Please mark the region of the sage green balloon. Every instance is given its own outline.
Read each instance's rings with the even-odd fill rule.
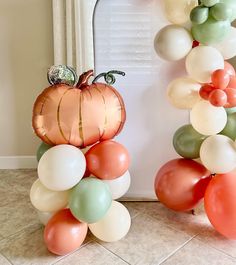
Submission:
[[[224,3],[218,3],[210,9],[210,13],[213,18],[219,21],[230,20],[232,16],[233,12],[233,9],[228,5]]]
[[[49,145],[43,142],[42,142],[38,148],[37,151],[36,155],[37,159],[38,163],[39,161],[45,152],[51,148],[52,146]]]
[[[208,45],[212,44],[216,44],[219,43],[224,40],[227,35],[228,35],[230,31],[231,25],[230,21],[227,20],[223,21],[218,21],[213,18],[210,15],[208,19],[205,23],[201,24],[193,24],[192,29],[192,34],[195,40],[196,40],[202,44]]]
[[[196,24],[201,24],[205,22],[208,18],[209,14],[209,8],[202,6],[198,6],[196,7],[191,11],[190,16],[191,21]]]
[[[236,107],[232,107],[234,108],[225,108],[226,111],[228,115],[236,112]]]
[[[224,3],[228,5],[230,8],[231,6],[232,11],[232,15],[230,21],[231,22],[235,20],[236,18],[236,1],[234,0],[220,0],[220,3]]]
[[[227,123],[224,129],[220,134],[227,136],[233,140],[234,142],[236,139],[236,113],[231,113],[233,114],[229,114],[228,117]]]
[[[188,159],[195,159],[200,157],[200,148],[202,143],[206,138],[207,136],[202,135],[197,132],[192,126],[193,125],[184,125],[175,132],[173,139],[173,145],[177,153],[181,156]]]
[[[88,223],[94,223],[100,220],[107,212],[110,207],[112,200],[112,196],[110,191],[108,185],[101,180],[94,178],[85,178],[80,181],[72,190],[69,200],[69,207],[74,217],[83,222]]]
[[[220,0],[201,0],[201,2],[204,6],[209,7],[211,7],[218,3],[219,3]]]

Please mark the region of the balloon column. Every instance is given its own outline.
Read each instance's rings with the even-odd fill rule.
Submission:
[[[115,200],[120,198],[128,191],[131,179],[128,169],[130,162],[129,154],[125,147],[117,142],[110,140],[122,130],[126,116],[124,104],[121,96],[111,85],[115,83],[115,74],[125,75],[123,72],[115,71],[100,74],[89,85],[89,78],[93,75],[93,71],[89,71],[81,75],[78,81],[75,71],[69,67],[61,65],[51,67],[48,72],[48,79],[51,85],[38,96],[33,109],[33,127],[35,132],[43,141],[37,152],[38,166],[38,178],[33,184],[30,191],[30,198],[33,205],[37,210],[40,221],[45,225],[44,238],[48,250],[57,255],[65,255],[79,248],[86,237],[88,228],[98,239],[108,242],[112,242],[122,239],[128,232],[131,224],[131,220],[128,210],[120,203]],[[107,84],[96,82],[100,77],[104,77]]]
[[[154,44],[157,53],[163,60],[174,61],[185,58],[186,71],[189,76],[179,78],[171,82],[167,90],[167,95],[171,104],[177,108],[190,110],[190,123],[179,128],[174,135],[173,140],[174,149],[182,157],[167,162],[157,173],[154,186],[157,197],[166,207],[176,211],[187,211],[192,209],[204,199],[206,213],[210,221],[217,231],[228,238],[236,239],[236,197],[235,193],[236,185],[236,79],[234,67],[225,60],[235,56],[236,30],[230,24],[236,17],[236,1],[216,0],[206,0],[196,1],[182,0],[179,7],[172,12],[170,8],[165,8],[169,21],[173,23],[160,30],[155,39]],[[189,18],[189,23],[193,22],[191,32],[185,27],[187,21],[176,19],[180,17]],[[165,6],[176,5],[176,1],[164,0]]]

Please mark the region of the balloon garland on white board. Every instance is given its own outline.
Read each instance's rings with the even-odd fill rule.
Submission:
[[[194,209],[203,199],[207,216],[217,231],[228,238],[236,240],[236,142],[236,77],[234,67],[225,59],[230,59],[236,56],[236,30],[231,24],[236,18],[236,0],[204,0],[198,1],[180,0],[177,5],[176,0],[163,0],[167,19],[172,23],[159,31],[154,39],[154,47],[159,57],[168,61],[176,61],[184,59],[187,76],[172,81],[168,87],[167,94],[170,103],[176,108],[190,110],[190,123],[183,126],[176,131],[173,138],[173,146],[180,158],[172,160],[163,165],[156,175],[155,184],[155,191],[158,198],[166,207],[176,211],[186,211]],[[188,29],[191,23],[191,30]]]

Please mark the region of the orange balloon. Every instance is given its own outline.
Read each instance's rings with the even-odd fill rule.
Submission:
[[[227,96],[225,92],[223,90],[219,89],[216,89],[210,93],[209,98],[210,103],[214,106],[219,107],[223,107],[227,102]]]
[[[215,176],[211,181],[206,190],[205,197],[204,196],[205,209],[208,217],[211,223],[217,231],[226,237],[232,239],[236,240],[236,179],[236,170],[226,174],[220,174]]]
[[[208,184],[211,179],[211,175],[209,171],[202,165],[192,160],[184,159],[176,159],[170,161],[163,166],[159,171],[156,176],[155,183],[155,191],[158,199],[167,207],[175,211],[186,211],[191,210],[203,199],[206,188]]]
[[[69,209],[63,209],[55,214],[49,221],[46,226],[44,232],[44,240],[49,251],[55,254],[60,255],[65,255],[79,248],[85,239],[87,232],[88,227],[87,224],[79,222],[71,213]]]
[[[97,144],[90,148],[88,152],[85,155],[87,163],[88,170],[95,176],[101,179],[111,180],[119,177],[123,175],[128,169],[130,162],[130,157],[128,152],[126,148],[122,145],[114,141],[104,141]]]
[[[228,85],[228,88],[236,88],[236,77],[234,76],[230,76],[230,81]]]
[[[223,91],[226,93],[227,97],[227,105],[226,103],[225,108],[231,108],[236,106],[236,89],[232,88],[227,88]]]
[[[89,78],[94,74],[92,70],[81,75],[78,84],[74,87],[64,84],[53,85],[45,89],[38,97],[34,105],[32,123],[34,130],[37,135],[41,140],[50,145],[69,144],[79,147],[85,147],[93,144],[99,141],[111,139],[121,131],[125,122],[126,116],[125,108],[123,100],[119,93],[112,86],[101,83],[94,83],[90,85],[88,83]]]
[[[212,81],[214,87],[220,89],[225,89],[228,85],[230,81],[230,76],[225,70],[221,69],[220,69],[218,70],[217,70],[213,72],[211,77]]]
[[[236,75],[234,67],[229,63],[226,61],[224,63],[224,68],[225,72],[229,74],[230,75],[235,76]]]

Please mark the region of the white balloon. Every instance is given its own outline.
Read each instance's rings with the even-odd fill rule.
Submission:
[[[186,70],[190,77],[197,81],[201,83],[210,83],[211,81],[211,74],[216,70],[220,69],[224,69],[224,59],[220,52],[215,48],[207,46],[199,46],[192,49],[192,50],[188,55],[186,59]]]
[[[48,212],[57,211],[64,208],[67,205],[69,196],[69,192],[68,190],[64,191],[54,191],[50,190],[43,185],[39,179],[37,179],[33,184],[30,191],[30,199],[33,206],[40,211],[44,211]]]
[[[199,91],[201,87],[201,85],[194,80],[188,77],[184,78],[180,78],[176,79],[169,84],[167,95],[168,93],[168,98],[171,104],[177,108],[182,109],[191,109],[200,99]]]
[[[167,18],[171,23],[176,24],[183,24],[190,20],[190,13],[193,8],[198,5],[198,1],[196,0],[177,0],[179,1],[173,0],[164,0],[165,13],[166,13]]]
[[[124,206],[120,203],[116,201],[112,201],[112,202],[111,206],[106,214],[101,220],[96,223],[90,224],[88,224],[90,230],[94,236],[103,241],[108,242],[114,242],[119,240],[126,236],[130,228],[131,224],[131,218],[129,213],[125,206]]]
[[[129,188],[130,187],[131,179],[129,171],[126,171],[126,173],[120,177],[117,178],[112,180],[101,180],[109,186],[112,195],[112,199],[115,200],[122,197],[124,195],[125,195]]]
[[[86,168],[86,162],[84,154],[80,150],[80,149],[75,147],[71,145],[58,145],[51,148],[46,152],[44,154],[40,160],[38,166],[38,174],[39,178],[44,186],[51,190],[60,191],[67,190],[71,188],[77,184],[82,178],[85,172]]]
[[[234,141],[227,137],[223,135],[216,135],[208,137],[203,143],[200,149],[200,157],[202,162],[205,167],[213,173],[223,174],[232,171],[235,167],[236,169],[236,150]]]
[[[211,46],[215,47],[223,56],[225,60],[230,59],[236,56],[236,28],[232,27],[231,28],[230,33],[228,35],[224,40],[223,42],[222,42]]]
[[[204,135],[213,135],[217,134],[223,130],[226,125],[227,121],[227,115],[226,110],[222,107],[216,107],[210,104],[208,101],[202,100],[195,104],[193,108],[190,113],[190,121],[195,130]]]
[[[37,210],[37,212],[39,219],[42,224],[46,226],[46,225],[51,218],[56,212],[44,212]]]
[[[163,59],[169,61],[175,61],[179,60],[183,58],[191,51],[192,47],[192,42],[193,40],[191,35],[188,30],[180,26],[176,25],[168,25],[159,31],[155,38],[154,43],[154,47],[158,55]]]

